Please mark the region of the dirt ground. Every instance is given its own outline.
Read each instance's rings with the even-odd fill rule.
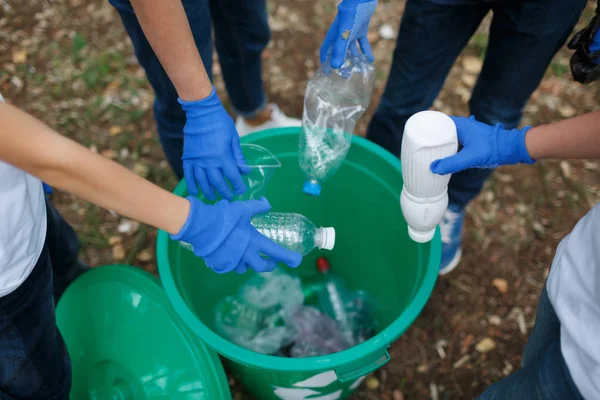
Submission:
[[[600,164],[596,161],[561,161],[498,169],[479,197],[468,209],[462,264],[454,273],[440,279],[428,304],[412,328],[391,347],[392,361],[368,380],[352,399],[472,399],[487,386],[519,368],[523,346],[534,322],[537,301],[558,242],[600,197]],[[168,189],[173,189],[176,182],[164,158],[156,135],[151,108],[153,96],[115,10],[104,0],[0,0],[0,91],[8,101],[32,113],[62,133]],[[334,14],[336,0],[268,0],[273,38],[265,55],[265,80],[271,99],[289,114],[300,117],[306,80],[318,66],[318,46]],[[83,244],[82,259],[94,266],[113,263],[130,263],[156,274],[154,254],[156,231],[95,207],[66,193],[57,192],[52,200],[77,230]],[[568,64],[570,52],[564,47],[552,62],[544,80],[525,109],[525,124],[540,124],[599,109],[599,85],[582,86],[571,80]],[[468,115],[468,101],[487,43],[488,16],[456,63],[434,107],[447,113]],[[390,28],[396,35],[405,1],[381,0],[371,25],[371,38],[379,72],[370,110],[361,121],[357,134],[362,134],[382,92],[396,40],[385,35]],[[217,63],[214,68],[215,83],[224,100],[226,96]],[[578,25],[586,25],[594,10],[591,2]],[[232,379],[235,400],[248,398]],[[489,346],[476,346],[482,341]]]

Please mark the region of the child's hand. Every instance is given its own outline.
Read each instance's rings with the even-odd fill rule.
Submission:
[[[434,161],[431,165],[432,172],[443,175],[453,173],[472,168],[495,168],[499,166],[523,163],[533,164],[535,161],[530,158],[525,142],[525,136],[530,127],[519,129],[505,130],[501,124],[493,126],[476,121],[474,117],[467,118],[451,116],[456,126],[459,141],[464,147],[456,154],[441,160]]]
[[[182,241],[191,244],[196,255],[203,258],[208,266],[218,273],[226,273],[234,270],[239,273],[244,273],[249,267],[258,272],[266,272],[274,270],[277,262],[281,262],[293,268],[297,267],[303,259],[301,255],[280,246],[259,233],[251,224],[251,219],[254,215],[268,211],[271,207],[266,199],[233,202],[221,201],[213,206],[206,205],[194,197],[188,197],[191,207],[188,218],[178,234],[170,236],[173,240]],[[261,254],[269,258],[263,258]]]
[[[183,169],[189,193],[194,195],[198,194],[198,185],[209,201],[216,198],[213,188],[225,199],[233,199],[233,194],[227,184],[226,179],[230,182],[237,196],[247,190],[240,174],[249,172],[243,156],[237,131],[232,117],[226,112],[213,87],[211,95],[204,99],[190,102],[179,99],[187,119],[184,129]]]
[[[343,0],[338,6],[338,13],[327,34],[322,44],[320,51],[320,57],[321,63],[324,63],[331,52],[331,67],[336,69],[341,67],[345,60],[346,55],[349,49],[356,56],[358,53],[357,41],[360,46],[362,53],[366,55],[371,62],[374,60],[372,52],[367,36],[370,20],[375,10],[378,0]]]

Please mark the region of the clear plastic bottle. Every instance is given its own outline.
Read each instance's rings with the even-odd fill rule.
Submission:
[[[306,217],[302,215],[293,213],[268,212],[253,217],[251,223],[260,233],[282,246],[306,256],[314,247],[328,250],[332,250],[335,243],[335,229],[331,227],[318,228]]]
[[[374,85],[375,75],[375,68],[364,55],[356,56],[348,53],[345,63],[338,69],[331,68],[330,62],[326,61],[308,82],[304,102],[304,109],[302,121],[302,129],[299,142],[299,162],[302,170],[308,180],[305,184],[303,189],[305,193],[315,196],[320,194],[322,182],[332,176],[342,164],[350,147],[351,139],[357,122],[363,114],[369,104]]]
[[[318,228],[306,217],[302,215],[293,213],[268,212],[254,216],[250,223],[263,235],[284,247],[297,252],[303,255],[307,254],[315,248],[319,248],[327,250],[332,250],[335,243],[335,229],[331,227],[322,227]],[[179,242],[183,247],[189,250],[193,251],[191,244],[184,242]]]

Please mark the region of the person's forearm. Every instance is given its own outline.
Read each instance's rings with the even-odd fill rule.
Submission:
[[[202,99],[210,95],[212,91],[212,84],[209,79],[196,45],[182,4],[180,0],[130,0],[145,35],[175,87],[180,98],[186,101],[190,101]]]
[[[600,158],[600,111],[595,112],[572,118],[546,125],[540,125],[529,130],[526,135],[526,146],[530,156],[533,160],[540,159],[595,159]]]
[[[111,209],[120,214],[175,234],[181,229],[189,214],[189,201],[160,188],[123,167],[56,133],[39,121],[14,107],[0,103],[0,144],[0,160],[19,168],[43,180],[52,186],[59,188],[107,209]]]

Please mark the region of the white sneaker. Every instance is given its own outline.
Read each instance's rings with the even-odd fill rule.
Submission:
[[[269,104],[268,106],[271,110],[271,119],[263,124],[256,126],[250,126],[242,116],[238,116],[236,120],[236,127],[240,137],[259,131],[276,128],[291,127],[297,127],[301,126],[301,119],[291,118],[283,113],[276,104]]]

